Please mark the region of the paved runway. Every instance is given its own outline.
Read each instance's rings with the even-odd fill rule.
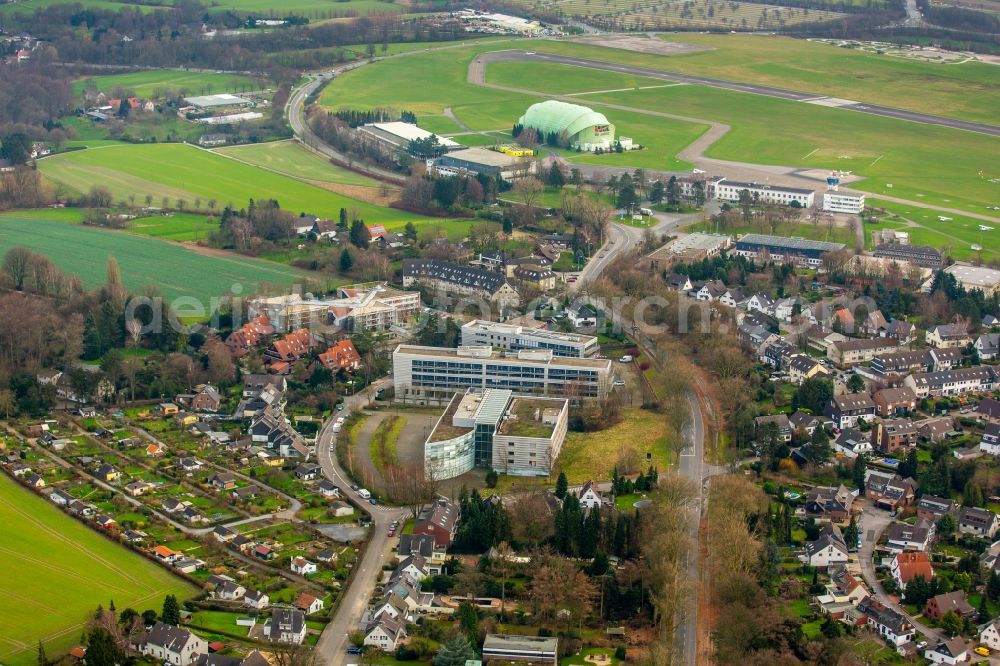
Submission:
[[[571,65],[640,76],[668,81],[702,85],[794,101],[808,102],[824,97],[819,95],[794,91],[768,86],[727,81],[706,77],[687,75],[646,68],[543,53],[528,52],[521,50],[507,50],[483,54],[479,59],[483,63],[532,61]],[[909,111],[878,105],[854,102],[835,106],[838,108],[903,120],[996,136],[1000,136],[1000,126],[966,121]]]

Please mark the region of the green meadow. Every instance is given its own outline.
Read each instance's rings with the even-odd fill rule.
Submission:
[[[278,141],[266,143],[239,145],[214,149],[213,152],[290,176],[298,179],[329,183],[375,187],[379,187],[381,183],[371,178],[335,165],[305,148],[296,141]]]
[[[11,666],[34,666],[37,662],[37,645],[41,640],[50,659],[66,653],[77,644],[87,619],[99,604],[107,608],[112,601],[119,610],[130,606],[140,612],[146,609],[160,610],[165,595],[173,594],[183,599],[197,594],[196,589],[157,565],[104,538],[58,510],[55,506],[20,487],[4,475],[0,475],[0,522],[5,533],[0,549],[0,563],[4,572],[4,593],[0,599],[0,661]]]
[[[336,219],[342,207],[354,212],[368,224],[419,221],[428,219],[394,209],[377,206],[341,195],[331,191],[184,144],[108,146],[57,155],[39,161],[39,167],[45,176],[78,192],[87,192],[92,186],[103,186],[111,191],[116,200],[127,200],[132,195],[140,202],[149,194],[157,206],[165,196],[172,207],[181,198],[190,206],[200,199],[203,205],[213,199],[220,210],[227,205],[244,208],[251,198],[259,200],[274,199],[285,209],[296,214],[303,212]]]
[[[142,71],[81,78],[74,82],[72,91],[75,96],[80,95],[88,86],[102,92],[109,93],[117,87],[132,91],[137,96],[145,98],[156,97],[158,92],[172,91],[185,92],[190,95],[197,95],[256,90],[267,87],[265,83],[255,78],[242,75],[167,69],[169,70],[146,70]]]
[[[204,254],[179,244],[123,232],[78,225],[71,215],[41,210],[30,214],[15,212],[0,215],[0,255],[15,246],[23,246],[48,257],[64,272],[78,275],[87,288],[93,288],[104,283],[107,258],[112,255],[119,263],[124,283],[130,290],[137,291],[147,285],[156,285],[166,298],[193,297],[206,304],[212,297],[227,294],[234,285],[240,285],[242,294],[250,294],[262,284],[286,286],[304,282],[309,278],[303,272],[285,265],[238,255]],[[134,222],[139,233],[143,224],[160,224],[151,235],[169,238],[169,218],[143,218]],[[196,216],[180,216],[179,227],[189,230],[196,223]]]

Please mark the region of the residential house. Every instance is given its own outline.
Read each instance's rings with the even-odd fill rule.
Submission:
[[[209,485],[210,485],[217,490],[230,490],[236,487],[236,482],[237,478],[235,474],[231,472],[218,472],[210,477],[208,480]]]
[[[957,524],[959,533],[968,534],[985,538],[992,539],[996,534],[998,527],[998,518],[996,514],[989,510],[977,507],[963,507],[959,513]]]
[[[934,442],[939,441],[945,437],[948,433],[953,431],[954,423],[952,417],[943,417],[939,418],[926,419],[917,423],[919,436],[928,441]]]
[[[393,652],[406,635],[403,623],[394,619],[387,614],[383,614],[365,628],[364,637],[364,645],[377,647],[386,652]]]
[[[906,351],[900,350],[893,352],[878,355],[871,360],[871,369],[876,373],[887,376],[904,376],[914,372],[926,371],[930,369],[932,361],[927,351]]]
[[[866,496],[874,502],[876,506],[885,510],[894,511],[912,505],[915,499],[918,485],[916,481],[910,478],[904,479],[897,475],[889,475],[884,473],[869,471],[866,481]]]
[[[45,487],[46,483],[44,479],[40,475],[36,474],[32,474],[27,476],[25,480],[25,484],[31,488],[40,489]]]
[[[513,662],[526,662],[532,666],[554,666],[558,663],[559,647],[559,639],[555,637],[543,637],[519,635],[487,634],[482,649],[483,663],[487,665],[504,666]]]
[[[354,514],[354,508],[348,503],[340,501],[334,501],[329,504],[328,513],[334,517],[340,517],[349,516]]]
[[[939,372],[952,369],[962,365],[964,357],[962,348],[948,348],[936,349],[931,349],[927,352],[930,360],[930,371]]]
[[[909,419],[888,419],[876,422],[873,432],[872,440],[876,448],[883,452],[891,454],[902,447],[916,446],[918,436],[918,428]]]
[[[941,324],[933,327],[926,331],[925,338],[926,343],[932,347],[945,349],[950,348],[966,348],[972,341],[964,324]]]
[[[588,480],[582,487],[578,494],[580,506],[587,510],[601,507],[604,501],[600,492],[592,480]]]
[[[1000,354],[1000,333],[987,333],[979,336],[974,343],[974,347],[978,355],[981,360],[992,360]]]
[[[190,406],[192,410],[206,412],[217,412],[221,403],[221,397],[217,389],[210,385],[205,385],[197,389],[190,401]]]
[[[807,435],[812,435],[817,427],[825,427],[825,422],[827,420],[822,417],[813,415],[802,411],[797,411],[788,417],[793,430],[803,430]]]
[[[413,534],[428,534],[434,537],[435,544],[446,548],[450,546],[456,532],[459,515],[459,509],[457,505],[445,498],[437,498],[429,510],[424,511],[414,527]]]
[[[249,590],[244,594],[243,601],[245,606],[258,610],[266,609],[270,604],[269,595],[261,590],[253,589],[254,590]]]
[[[828,376],[832,373],[828,368],[813,358],[804,354],[795,354],[786,362],[786,369],[788,373],[790,382],[794,384],[800,385],[809,379],[819,376]]]
[[[744,308],[748,311],[755,311],[762,312],[766,314],[772,314],[775,306],[775,301],[770,295],[760,292],[749,297],[744,304]]]
[[[353,371],[358,370],[361,366],[361,358],[355,347],[350,339],[345,339],[339,341],[318,356],[319,362],[325,367],[336,372],[342,369]]]
[[[302,557],[294,557],[290,562],[290,567],[292,572],[299,575],[306,576],[317,573],[317,565],[314,563],[309,561]]]
[[[985,398],[980,401],[975,410],[977,418],[984,422],[1000,423],[1000,401],[990,398]]]
[[[340,497],[340,492],[337,486],[333,482],[323,478],[316,487],[317,491],[326,499],[331,499]]]
[[[215,599],[226,601],[237,601],[243,598],[246,592],[246,588],[239,584],[233,581],[226,580],[220,582],[214,589],[211,596]]]
[[[839,528],[831,523],[823,527],[817,539],[806,544],[803,561],[810,566],[823,568],[833,565],[846,563],[848,559],[848,547]]]
[[[925,520],[919,520],[917,524],[899,523],[892,523],[887,531],[887,545],[889,552],[898,553],[912,551],[925,552],[928,548],[934,533],[935,527],[933,523]]]
[[[873,598],[869,597],[861,602],[858,608],[868,616],[871,627],[888,642],[897,647],[904,645],[912,641],[915,633],[914,628],[906,616],[882,604]]]
[[[99,466],[94,473],[94,477],[102,481],[111,482],[118,480],[120,477],[120,473],[114,466],[105,463]]]
[[[266,639],[272,642],[277,642],[298,645],[302,644],[305,639],[307,628],[305,615],[301,610],[290,608],[273,608],[271,616],[264,625],[263,634]]]
[[[224,526],[216,526],[212,533],[216,540],[222,543],[228,543],[234,540],[240,534],[234,530]]]
[[[850,338],[833,342],[832,347],[827,356],[840,367],[848,367],[870,362],[877,356],[894,352],[899,348],[899,341],[893,338],[883,338],[865,339]]]
[[[895,319],[890,322],[886,331],[887,337],[897,338],[901,345],[906,345],[911,343],[916,340],[916,329],[914,325],[907,321],[900,319]]]
[[[225,343],[234,358],[240,358],[274,335],[275,331],[268,317],[262,315],[242,325],[239,329],[235,330],[226,338]],[[248,377],[258,377],[256,374]]]
[[[916,577],[921,576],[929,583],[934,574],[930,563],[928,554],[924,552],[902,552],[894,555],[890,565],[890,573],[900,589],[905,589],[908,583]]]
[[[152,657],[156,660],[176,666],[188,666],[194,663],[199,657],[208,653],[207,642],[183,627],[177,627],[158,621],[149,632],[141,645],[140,652],[144,655]]]
[[[980,442],[979,447],[982,452],[995,456],[1000,455],[1000,424],[991,422],[986,424],[985,429]]]
[[[934,646],[924,651],[924,657],[931,664],[944,664],[948,666],[954,666],[966,662],[969,658],[969,654],[966,642],[960,635],[941,642]]]
[[[173,563],[183,556],[183,552],[173,550],[166,546],[162,545],[159,545],[153,548],[154,555],[158,561],[166,563]]]
[[[852,459],[862,455],[864,456],[870,454],[873,450],[871,440],[869,435],[853,428],[845,428],[837,437],[834,441],[834,449],[836,453],[848,458]]]
[[[299,480],[306,481],[314,480],[320,476],[322,472],[321,468],[319,465],[311,463],[302,463],[296,467],[294,474]]]
[[[939,518],[947,513],[952,513],[955,508],[955,502],[950,499],[946,499],[931,495],[923,495],[917,503],[916,508],[918,519],[925,520],[936,523]]]
[[[1000,618],[990,621],[979,627],[979,641],[988,648],[995,651],[1000,650]]]
[[[137,497],[143,495],[152,488],[154,487],[153,484],[143,481],[135,481],[126,485],[125,489],[128,494],[133,497]]]
[[[425,559],[420,554],[414,554],[399,563],[396,569],[397,574],[405,575],[418,583],[428,576]]]
[[[807,516],[823,520],[827,520],[837,523],[845,523],[850,516],[850,509],[857,495],[857,491],[852,491],[842,484],[838,488],[828,487],[814,487],[807,495],[804,507]]]
[[[282,339],[274,341],[265,353],[265,361],[273,372],[286,375],[291,370],[291,366],[309,352],[313,346],[311,333],[308,328],[301,328],[285,335]]]
[[[924,615],[935,620],[940,620],[947,612],[952,611],[956,613],[960,618],[969,617],[975,614],[975,609],[969,604],[965,590],[957,590],[952,592],[937,595],[928,600],[925,606]]]
[[[914,391],[908,387],[901,387],[899,388],[888,388],[882,389],[876,392],[873,398],[877,408],[876,413],[880,416],[885,417],[889,417],[904,413],[911,412],[916,409],[917,403],[917,397]]]
[[[719,280],[709,280],[694,283],[691,292],[696,301],[706,302],[717,301],[725,294],[729,291],[723,282]]]
[[[690,280],[689,276],[681,274],[669,274],[666,278],[666,282],[669,289],[683,293],[689,293],[693,288],[692,282]]]
[[[755,429],[759,438],[764,431],[770,428],[776,428],[777,437],[779,441],[788,442],[792,441],[792,434],[793,430],[791,424],[787,415],[782,414],[776,415],[755,417]]]
[[[875,310],[868,313],[863,321],[859,324],[858,329],[860,334],[871,337],[883,337],[887,336],[889,325],[888,321],[880,310]]]
[[[503,273],[431,259],[404,259],[402,270],[402,283],[405,288],[419,282],[430,288],[454,293],[481,297],[502,307],[517,307],[520,303],[520,296]]]
[[[955,396],[970,393],[987,393],[997,389],[1000,384],[1000,376],[991,366],[975,366],[950,370],[911,374],[905,378],[905,385],[914,390],[918,398],[933,396]]]
[[[845,567],[839,567],[830,571],[831,582],[837,590],[838,594],[848,598],[849,601],[856,606],[861,603],[860,602],[871,595],[860,579],[854,575]]]
[[[827,406],[826,414],[832,418],[836,426],[841,429],[856,427],[862,419],[868,422],[873,422],[877,407],[866,393],[846,394],[834,397]]]
[[[325,607],[324,601],[322,599],[308,593],[302,592],[295,602],[295,606],[303,612],[306,616],[322,611]]]

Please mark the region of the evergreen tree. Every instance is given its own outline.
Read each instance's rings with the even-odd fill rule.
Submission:
[[[339,262],[339,269],[341,273],[348,273],[353,266],[353,259],[350,252],[347,247],[344,247],[340,255]]]
[[[558,162],[553,161],[546,178],[547,184],[554,187],[561,188],[566,184],[566,179],[562,169]]]
[[[973,480],[969,480],[965,485],[963,492],[963,505],[967,507],[982,507],[984,504],[984,498],[981,486]]]
[[[600,509],[595,507],[589,511],[583,521],[579,539],[578,550],[580,558],[590,558],[595,555],[599,541],[601,524]]]
[[[458,608],[459,626],[468,638],[470,642],[478,642],[479,638],[479,616],[476,608],[471,602],[462,602]]]
[[[823,464],[828,462],[833,453],[829,441],[830,437],[823,426],[817,425],[811,437],[806,451],[809,459],[818,464]]]
[[[113,636],[103,627],[97,626],[89,632],[84,660],[85,666],[113,666],[125,663],[126,655],[116,643]]]
[[[39,639],[37,649],[37,662],[38,666],[48,666],[49,661],[48,660],[43,644]]]
[[[564,472],[560,472],[556,483],[554,495],[561,500],[566,496],[568,488],[568,481]]]
[[[103,345],[100,332],[93,311],[88,311],[84,323],[83,343],[84,349],[83,358],[86,360],[95,360],[101,357],[103,350]]]
[[[1000,600],[1000,577],[996,570],[991,570],[986,586],[986,596],[992,601],[996,601]]]
[[[906,457],[900,464],[898,468],[899,475],[903,478],[916,478],[918,469],[917,451],[915,447],[908,452]]]
[[[860,455],[856,457],[853,467],[852,474],[852,478],[856,487],[861,491],[864,491],[865,487],[865,478],[866,466],[864,457]]]
[[[417,229],[411,220],[405,225],[404,234],[408,240],[414,241],[417,240],[418,234]]]
[[[656,180],[650,188],[649,199],[651,203],[656,204],[661,203],[665,195],[665,189],[662,181]]]
[[[865,389],[865,383],[863,378],[858,374],[853,374],[847,382],[847,388],[852,393],[859,393]]]
[[[362,220],[356,220],[351,223],[349,239],[352,244],[359,248],[364,249],[368,247],[370,239],[367,228]]]
[[[161,614],[161,619],[164,623],[176,626],[180,623],[180,610],[178,602],[174,595],[167,595],[164,602]]]
[[[952,515],[948,513],[944,513],[938,520],[936,524],[936,530],[939,535],[947,540],[955,533],[956,525],[955,521]],[[1000,592],[1000,587],[998,587],[998,592]]]
[[[940,627],[946,636],[954,637],[960,634],[964,625],[961,619],[955,612],[954,610],[948,610],[940,621]]]
[[[666,195],[667,203],[672,206],[677,206],[680,202],[680,187],[676,176],[671,176],[667,184]]]
[[[348,228],[348,213],[347,209],[342,207],[339,211],[338,228],[345,230]]]
[[[460,633],[453,638],[446,641],[432,662],[433,666],[464,666],[468,660],[475,660],[477,656],[471,644],[464,634]]]

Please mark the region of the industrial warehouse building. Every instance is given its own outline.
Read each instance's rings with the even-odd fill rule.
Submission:
[[[763,184],[732,181],[724,179],[714,184],[714,197],[724,201],[739,201],[741,192],[747,191],[752,198],[763,203],[772,203],[788,205],[797,204],[803,208],[809,208],[814,204],[815,191],[803,188],[783,187]]]
[[[406,404],[443,405],[450,402],[455,392],[467,389],[507,389],[523,394],[569,397],[605,397],[612,385],[612,364],[610,359],[557,357],[549,350],[524,350],[514,353],[498,352],[487,346],[462,346],[457,348],[441,348],[402,344],[393,351],[393,377],[396,400]]]
[[[477,345],[487,345],[494,348],[515,352],[527,349],[547,349],[552,351],[555,356],[584,358],[597,355],[599,348],[598,339],[594,336],[573,333],[553,331],[541,328],[533,328],[476,319],[465,323],[461,329],[461,343],[466,346]]]
[[[476,467],[492,469],[508,474],[523,476],[548,476],[566,437],[569,402],[564,398],[543,398],[518,395],[509,390],[495,389],[480,391],[470,389],[463,393],[456,393],[425,443],[425,467],[428,478],[439,480],[457,477]]]
[[[808,240],[799,238],[785,237],[756,234],[747,234],[737,240],[735,246],[735,253],[755,260],[770,261],[781,263],[793,263],[799,266],[815,268],[821,266],[823,254],[844,249],[845,245],[841,243]]]
[[[445,151],[455,150],[462,146],[451,139],[439,136],[410,123],[396,121],[392,122],[373,123],[364,125],[358,128],[357,136],[364,142],[378,146],[389,154],[394,154],[401,150],[407,150],[411,142],[436,138],[438,145]]]
[[[591,152],[600,149],[605,151],[612,150],[618,145],[627,150],[632,148],[632,140],[626,137],[615,138],[616,128],[604,115],[587,107],[554,100],[549,100],[531,106],[517,122],[521,127],[534,129],[542,140],[553,134],[565,137],[570,148]]]
[[[482,148],[469,148],[447,153],[441,156],[427,161],[428,170],[433,174],[442,176],[473,175],[481,174],[508,181],[520,177],[537,173],[537,165],[531,158],[514,156],[506,153]]]

